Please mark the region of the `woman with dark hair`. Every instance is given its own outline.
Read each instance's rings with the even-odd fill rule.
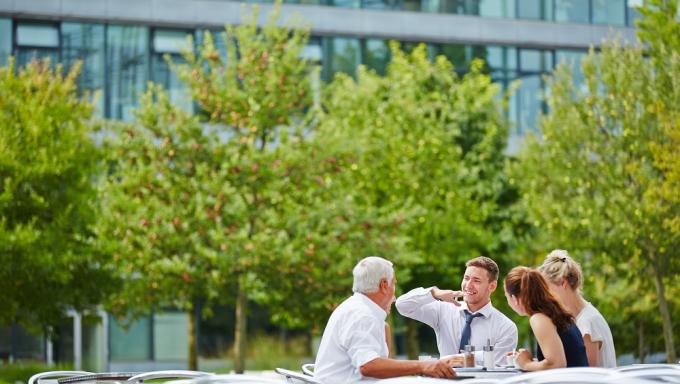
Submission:
[[[531,371],[568,367],[589,366],[583,339],[580,332],[575,323],[573,316],[568,313],[557,299],[552,294],[544,277],[537,271],[527,267],[520,266],[512,269],[505,278],[504,285],[506,298],[512,309],[520,315],[530,317],[530,325],[538,344],[537,351],[537,361],[533,361],[530,353],[524,349],[520,349],[519,353],[516,357],[517,364],[524,370]]]

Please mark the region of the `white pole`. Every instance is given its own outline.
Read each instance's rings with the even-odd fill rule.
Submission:
[[[73,338],[74,368],[79,371],[82,370],[82,319],[81,314],[77,312],[73,312],[73,316],[74,320],[73,325]]]
[[[108,354],[109,350],[109,330],[108,315],[106,311],[100,309],[98,312],[102,320],[102,331],[101,354],[101,367],[104,372],[109,372],[109,358]]]
[[[50,334],[48,334],[46,338],[46,362],[47,366],[52,366],[54,365],[53,346],[52,338]]]

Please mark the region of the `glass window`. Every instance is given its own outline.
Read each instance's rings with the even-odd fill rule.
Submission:
[[[444,44],[440,45],[435,45],[435,51],[436,55],[443,55],[453,64],[454,68],[457,72],[463,72],[467,70],[469,63],[467,50],[465,45],[457,44]]]
[[[104,107],[105,95],[105,54],[104,50],[105,42],[105,25],[95,24],[70,23],[66,22],[61,24],[62,61],[66,69],[69,68],[79,60],[83,63],[77,81],[79,92],[88,91],[91,93],[99,92],[97,103],[97,113],[102,117],[105,113]]]
[[[42,47],[58,48],[59,44],[59,33],[56,25],[46,24],[20,23],[17,27],[17,45],[23,46]]]
[[[544,72],[551,71],[553,67],[552,56],[552,51],[531,49],[520,49],[520,68],[522,72]]]
[[[133,119],[133,110],[138,104],[139,97],[143,92],[148,81],[149,57],[149,35],[148,28],[139,26],[110,25],[107,29],[107,58],[108,62],[107,75],[107,90],[109,94],[109,116],[114,119],[129,120]]]
[[[593,0],[592,7],[593,5],[593,22],[597,24],[603,24],[621,26],[625,25],[626,21],[626,7],[625,0]]]
[[[466,0],[439,0],[440,7],[439,12],[443,13],[456,14],[466,14]]]
[[[153,31],[154,49],[151,64],[151,80],[163,86],[167,91],[171,101],[180,108],[188,112],[193,111],[193,104],[190,88],[179,79],[174,71],[172,71],[168,60],[177,63],[184,63],[185,61],[179,52],[189,48],[187,36],[192,34],[186,31],[157,29]]]
[[[402,0],[402,5],[401,9],[407,11],[418,11],[425,10],[424,8],[426,4],[421,4],[421,0]],[[429,0],[423,0],[426,2]]]
[[[422,11],[426,12],[435,13],[439,13],[442,6],[441,4],[442,0],[420,0],[421,8]]]
[[[24,65],[34,59],[38,59],[49,58],[52,66],[59,62],[59,32],[56,24],[38,23],[30,23],[22,22],[17,25],[16,32],[16,48],[17,64]]]
[[[627,0],[627,25],[633,27],[635,26],[635,20],[641,18],[641,14],[637,9],[643,6],[643,0]]]
[[[485,17],[494,17],[515,18],[515,6],[516,8],[515,0],[479,0],[478,3],[479,15]]]
[[[154,49],[155,53],[169,53],[178,54],[186,50],[192,48],[187,38],[193,33],[187,31],[165,30],[155,30],[153,39]]]
[[[546,20],[553,20],[553,7],[552,9],[553,1],[551,0],[519,0],[517,3],[517,17],[523,19]]]
[[[361,0],[329,0],[331,5],[344,8],[359,8],[361,5]]]
[[[0,66],[4,66],[8,64],[9,57],[12,53],[12,19],[4,19],[0,18]]]
[[[298,4],[321,5],[325,5],[327,1],[323,0],[284,0],[283,3]]]
[[[376,71],[377,73],[382,75],[386,73],[386,69],[390,58],[390,53],[387,41],[376,39],[368,39],[364,41],[363,63],[369,68]]]
[[[151,344],[151,321],[149,317],[140,319],[134,322],[127,328],[120,324],[115,317],[109,316],[110,331],[109,346],[110,360],[115,361],[148,360],[152,357]]]
[[[154,315],[153,327],[155,360],[175,360],[186,361],[188,358],[188,347],[189,343],[187,331],[188,325],[188,315],[185,313],[163,313]]]
[[[484,58],[489,67],[494,70],[517,70],[516,60],[517,62],[516,50],[514,47],[486,46],[486,55]]]
[[[328,64],[326,69],[327,73],[327,79],[331,79],[336,72],[343,72],[353,76],[360,61],[360,48],[359,39],[353,38],[325,38],[326,44],[327,44],[325,48],[328,56],[326,63]]]
[[[322,64],[322,43],[320,38],[316,37],[312,37],[308,42],[306,46],[305,46],[300,54],[301,58],[308,60],[315,64]]]
[[[363,8],[372,9],[400,9],[400,0],[362,0],[363,4],[362,5]]]
[[[589,0],[555,0],[555,20],[559,22],[588,23],[590,22],[589,11]],[[609,1],[611,0],[604,0]]]
[[[588,52],[581,50],[570,50],[562,49],[555,52],[557,64],[565,64],[570,66],[572,70],[573,81],[577,87],[583,85],[584,77],[581,66],[581,59],[585,56],[587,56]]]
[[[520,78],[520,85],[517,94],[518,119],[516,122],[517,133],[521,135],[531,131],[536,131],[537,127],[537,119],[543,107],[542,103],[543,91],[541,75],[528,75]]]

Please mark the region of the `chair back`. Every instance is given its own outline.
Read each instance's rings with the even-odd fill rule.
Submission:
[[[311,363],[306,363],[308,364],[303,364],[301,367],[301,371],[305,374],[309,376],[314,376],[314,372],[315,364]]]
[[[311,376],[296,372],[281,368],[276,368],[275,371],[279,374],[285,377],[286,383],[303,383],[318,384],[322,384],[320,381],[316,380]]]

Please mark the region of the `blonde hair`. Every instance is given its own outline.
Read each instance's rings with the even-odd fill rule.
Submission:
[[[563,279],[566,280],[570,287],[575,291],[579,292],[583,282],[583,276],[580,264],[571,258],[566,250],[557,249],[548,254],[544,262],[538,269],[550,282],[557,284]]]

